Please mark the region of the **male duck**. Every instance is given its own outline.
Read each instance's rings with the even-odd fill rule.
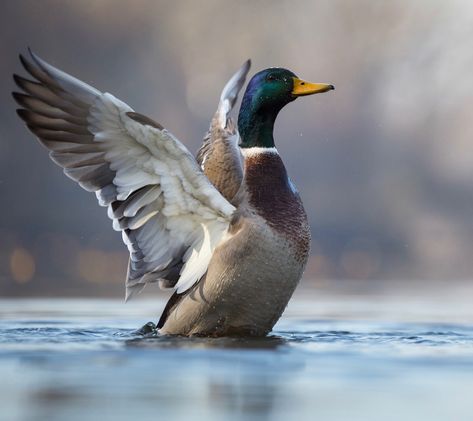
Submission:
[[[274,145],[273,128],[276,117],[284,106],[298,97],[335,89],[330,85],[304,82],[291,72],[281,68],[270,68],[257,73],[248,84],[238,117],[238,131],[228,117],[249,70],[249,61],[232,77],[223,90],[218,108],[197,159],[169,132],[156,122],[132,110],[129,106],[108,93],[104,93],[57,69],[30,52],[31,62],[20,56],[23,65],[35,81],[14,75],[16,83],[26,93],[13,93],[21,108],[18,114],[49,151],[51,159],[65,169],[64,173],[88,191],[95,192],[101,206],[106,206],[115,230],[120,230],[130,253],[126,286],[128,298],[149,283],[159,281],[162,286],[176,289],[157,324],[161,334],[218,336],[233,335],[266,335],[281,315],[302,275],[309,253],[310,233],[306,215],[300,198]]]

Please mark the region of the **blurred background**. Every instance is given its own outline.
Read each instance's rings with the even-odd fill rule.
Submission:
[[[12,73],[23,74],[17,55],[29,46],[46,60],[103,91],[111,92],[137,110],[159,121],[195,153],[214,113],[223,84],[245,59],[252,58],[254,72],[273,65],[289,68],[304,79],[335,84],[335,92],[297,100],[282,111],[277,121],[275,139],[293,181],[298,186],[308,212],[313,236],[312,253],[303,284],[326,288],[336,281],[347,284],[362,280],[374,288],[400,281],[407,285],[420,282],[427,288],[435,282],[466,281],[473,279],[473,117],[473,3],[469,1],[416,0],[383,2],[374,0],[276,1],[39,1],[3,1],[0,22],[0,296],[122,296],[128,256],[120,234],[113,231],[104,209],[98,206],[95,198],[64,176],[15,114]]]

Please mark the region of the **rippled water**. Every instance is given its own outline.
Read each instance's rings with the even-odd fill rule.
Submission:
[[[359,297],[320,301],[299,297],[293,303],[270,337],[262,339],[223,339],[144,337],[137,334],[136,329],[158,314],[163,302],[146,300],[129,305],[110,300],[0,300],[0,420],[127,420],[170,419],[213,420],[232,419],[259,420],[469,420],[473,420],[473,318],[469,306],[452,306],[448,313],[438,311],[437,303],[420,303],[422,310],[413,302],[377,302]]]

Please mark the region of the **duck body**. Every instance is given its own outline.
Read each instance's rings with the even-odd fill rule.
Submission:
[[[242,188],[237,195],[238,206],[229,228],[227,239],[218,246],[210,262],[206,276],[171,307],[165,319],[158,325],[161,333],[174,334],[213,336],[231,335],[260,336],[267,334],[281,316],[300,279],[308,257],[310,245],[310,229],[301,199],[288,178],[283,162],[275,149],[251,148],[244,152],[244,176]]]
[[[139,113],[110,94],[104,93],[57,69],[30,52],[32,63],[20,55],[22,64],[34,80],[15,75],[15,81],[23,92],[12,93],[21,108],[17,112],[66,175],[86,190],[96,194],[99,204],[105,207],[115,230],[120,231],[130,254],[126,284],[126,300],[142,290],[146,284],[157,282],[163,288],[175,289],[157,324],[160,334],[214,336],[263,336],[269,332],[282,314],[302,275],[310,250],[310,229],[300,196],[290,179],[274,144],[273,129],[276,117],[284,106],[298,97],[331,90],[333,85],[306,83],[286,69],[270,68],[257,73],[250,81],[243,97],[237,126],[228,116],[243,85],[250,66],[248,60],[223,88],[218,107],[196,158],[162,125]]]

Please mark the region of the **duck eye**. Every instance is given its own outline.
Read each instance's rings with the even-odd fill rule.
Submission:
[[[266,81],[273,81],[277,78],[272,74],[269,74],[266,79],[268,80]]]

